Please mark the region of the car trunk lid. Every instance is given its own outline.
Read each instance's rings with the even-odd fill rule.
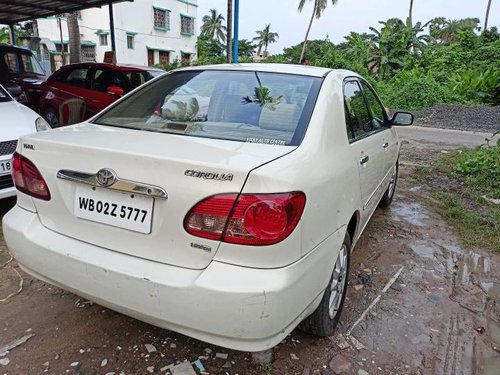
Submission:
[[[261,165],[291,152],[294,148],[289,146],[276,146],[156,133],[87,124],[74,126],[36,134],[22,139],[22,154],[34,163],[48,184],[52,198],[49,202],[33,199],[41,221],[46,227],[61,234],[111,250],[178,266],[200,269],[206,267],[214,256],[219,244],[217,241],[198,238],[188,234],[183,227],[183,221],[187,213],[196,203],[209,196],[221,193],[240,192],[250,171]],[[104,169],[113,172],[121,181],[108,188],[100,187],[97,183],[97,172]],[[108,217],[113,203],[117,205],[116,215],[121,216],[121,206],[132,207],[132,213],[125,207],[127,219],[117,217],[103,219],[105,202],[108,202]],[[135,185],[139,186],[138,190],[129,190]],[[98,213],[97,201],[102,203]]]

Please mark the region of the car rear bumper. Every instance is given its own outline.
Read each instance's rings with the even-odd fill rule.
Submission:
[[[92,300],[102,305],[149,323],[224,347],[247,351],[258,351],[267,349],[277,344],[304,318],[314,311],[328,282],[337,250],[341,245],[343,237],[337,232],[324,241],[300,260],[284,268],[272,269],[245,268],[213,261],[205,270],[193,270],[151,261],[105,249],[58,234],[44,227],[38,219],[38,215],[16,206],[3,218],[3,231],[8,247],[23,269],[38,278]]]
[[[8,187],[0,189],[0,199],[2,199],[15,196],[16,194],[16,188],[13,186],[9,187]]]

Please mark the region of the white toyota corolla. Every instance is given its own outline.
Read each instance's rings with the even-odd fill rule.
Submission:
[[[19,193],[17,205],[2,220],[6,243],[23,269],[31,275],[143,321],[225,347],[255,352],[275,346],[298,325],[317,335],[331,335],[339,319],[346,292],[350,252],[377,206],[390,205],[397,181],[399,142],[393,125],[411,125],[414,116],[399,111],[390,119],[379,99],[367,82],[353,72],[291,65],[244,64],[195,67],[174,71],[145,84],[85,123],[22,137],[13,159],[13,177]]]
[[[11,176],[12,168],[12,156],[17,146],[18,138],[24,135],[50,129],[49,124],[38,114],[31,109],[15,101],[6,89],[0,84],[0,199],[15,196],[16,192]],[[9,88],[15,94],[19,95],[23,92],[17,85]]]

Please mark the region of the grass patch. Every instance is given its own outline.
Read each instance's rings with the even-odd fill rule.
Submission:
[[[415,177],[431,188],[432,194],[439,202],[438,211],[459,233],[466,247],[480,247],[500,252],[500,205],[492,202],[491,199],[500,199],[500,144],[492,145],[486,144],[473,149],[460,149],[440,156],[431,168],[426,168],[426,171],[416,171]]]

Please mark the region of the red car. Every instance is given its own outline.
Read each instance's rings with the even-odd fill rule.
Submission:
[[[91,117],[112,103],[120,97],[149,80],[166,72],[158,69],[126,65],[118,65],[102,63],[80,63],[63,66],[42,84],[42,91],[40,99],[40,111],[49,124],[54,127],[82,121]]]

